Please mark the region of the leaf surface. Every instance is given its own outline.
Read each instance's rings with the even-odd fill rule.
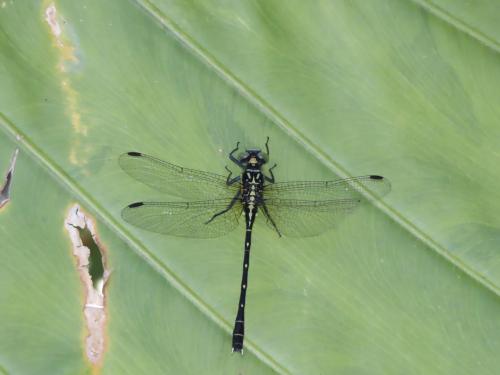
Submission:
[[[499,366],[500,333],[498,292],[500,283],[498,162],[500,65],[497,50],[498,28],[491,18],[494,2],[482,1],[483,7],[472,14],[466,2],[354,1],[287,2],[155,1],[0,2],[0,168],[6,168],[16,145],[21,146],[11,190],[11,200],[0,212],[0,306],[0,364],[0,372],[30,374],[86,374],[92,367],[84,357],[83,292],[64,225],[67,210],[75,202],[97,220],[98,233],[108,255],[112,273],[107,288],[107,342],[101,374],[225,373],[456,374],[495,373]],[[279,238],[261,222],[255,227],[247,302],[246,352],[243,357],[230,354],[230,336],[239,290],[243,243],[243,226],[223,238],[207,240],[184,239],[154,234],[126,225],[119,216],[122,207],[137,200],[174,200],[134,181],[118,168],[118,156],[127,151],[140,151],[186,167],[224,174],[228,153],[239,140],[245,147],[262,147],[268,135],[277,180],[330,180],[353,175],[379,174],[391,179],[392,191],[380,204],[362,207],[325,235],[306,239]]]

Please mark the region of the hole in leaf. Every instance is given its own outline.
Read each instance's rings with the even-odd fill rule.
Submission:
[[[20,150],[16,149],[13,154],[12,158],[6,173],[4,183],[0,189],[0,209],[6,205],[10,200],[10,190],[12,185],[12,181],[16,162],[19,151]]]
[[[84,304],[83,308],[88,334],[86,338],[85,345],[86,355],[90,362],[96,365],[102,361],[105,347],[105,332],[106,314],[105,305],[106,299],[105,286],[110,274],[106,264],[106,255],[104,247],[102,246],[96,233],[94,223],[90,217],[82,212],[77,204],[70,208],[66,219],[65,226],[72,243],[72,250],[77,262],[77,268],[84,291]]]

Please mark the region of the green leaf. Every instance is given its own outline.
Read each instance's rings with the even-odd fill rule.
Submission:
[[[498,24],[493,17],[496,2],[483,0],[473,13],[466,1],[323,1],[191,2],[170,0],[17,2],[0,0],[0,173],[6,171],[15,148],[21,147],[10,191],[11,199],[0,211],[0,373],[17,374],[156,374],[225,373],[368,374],[488,374],[499,369],[500,218],[499,166],[500,108],[497,103],[500,80]],[[124,151],[141,151],[187,167],[223,174],[229,152],[239,140],[245,147],[262,146],[268,135],[278,181],[333,179],[350,175],[379,174],[391,179],[393,190],[382,202],[361,208],[332,231],[311,239],[280,239],[261,222],[255,227],[246,313],[245,356],[231,355],[231,333],[239,291],[244,228],[216,240],[190,240],[154,234],[130,227],[120,219],[120,209],[135,200],[170,199],[133,180],[119,169],[116,158]],[[65,223],[69,210],[76,202],[96,224],[98,240],[111,273],[105,287],[106,340],[102,363],[94,366],[86,357],[85,295]]]

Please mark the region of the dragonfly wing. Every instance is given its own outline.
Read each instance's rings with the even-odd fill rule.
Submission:
[[[318,235],[334,227],[340,221],[357,207],[363,201],[360,199],[340,199],[325,201],[310,201],[304,200],[282,199],[266,199],[262,209],[267,219],[267,223],[273,230],[277,230],[282,235],[290,237],[309,237]]]
[[[391,190],[391,185],[388,179],[381,176],[370,175],[330,181],[293,181],[271,184],[264,186],[264,197],[270,199],[275,198],[283,199],[306,200],[318,201],[321,200],[331,201],[337,199],[352,199],[356,200],[361,199],[366,199],[364,193],[369,192],[377,198],[384,196]]]
[[[119,164],[124,171],[137,180],[155,189],[165,193],[179,197],[193,199],[220,197],[233,197],[239,188],[239,184],[235,184],[227,186],[226,181],[226,177],[218,174],[181,167],[153,157],[148,155],[136,152],[123,153],[119,158]]]
[[[122,211],[122,216],[124,220],[133,225],[146,230],[158,233],[172,235],[182,237],[205,238],[210,238],[222,236],[235,229],[242,211],[241,201],[237,200],[229,210],[228,208],[232,205],[233,199],[218,199],[216,200],[193,202],[140,202],[134,203],[126,207]],[[210,221],[214,215],[222,212],[227,209],[227,211],[219,215]]]

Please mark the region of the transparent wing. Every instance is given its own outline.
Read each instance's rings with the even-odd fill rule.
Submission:
[[[236,202],[231,209],[207,223],[214,215],[228,209],[231,203],[232,199],[219,199],[217,200],[194,202],[140,202],[134,203],[126,207],[122,211],[122,216],[125,221],[140,228],[153,232],[183,237],[204,238],[211,238],[224,235],[235,229],[238,224],[238,220],[241,215],[242,209],[240,201]]]
[[[137,152],[129,152],[119,156],[119,164],[124,171],[137,180],[153,188],[174,196],[196,200],[206,198],[216,198],[233,197],[238,189],[240,185],[236,183],[231,186],[226,186],[226,177],[222,175],[181,167],[153,157]]]
[[[309,201],[274,199],[267,199],[262,209],[267,219],[267,224],[274,230],[278,230],[281,235],[292,237],[308,237],[318,235],[332,228],[348,214],[354,210],[362,201],[353,199],[341,199],[330,201]]]
[[[377,198],[383,196],[389,192],[391,188],[390,182],[382,176],[370,175],[332,181],[302,181],[278,183],[267,185],[264,190],[264,205],[262,210],[267,218],[267,222],[273,229],[277,229],[282,235],[293,237],[306,237],[318,235],[333,227],[358,206],[367,199],[362,192],[367,190]]]
[[[269,199],[274,198],[304,200],[322,200],[331,201],[337,199],[352,199],[356,200],[364,197],[361,192],[368,191],[377,197],[381,197],[387,194],[391,189],[391,185],[388,179],[381,176],[373,175],[362,176],[330,181],[294,181],[270,184],[264,187],[264,197]]]

